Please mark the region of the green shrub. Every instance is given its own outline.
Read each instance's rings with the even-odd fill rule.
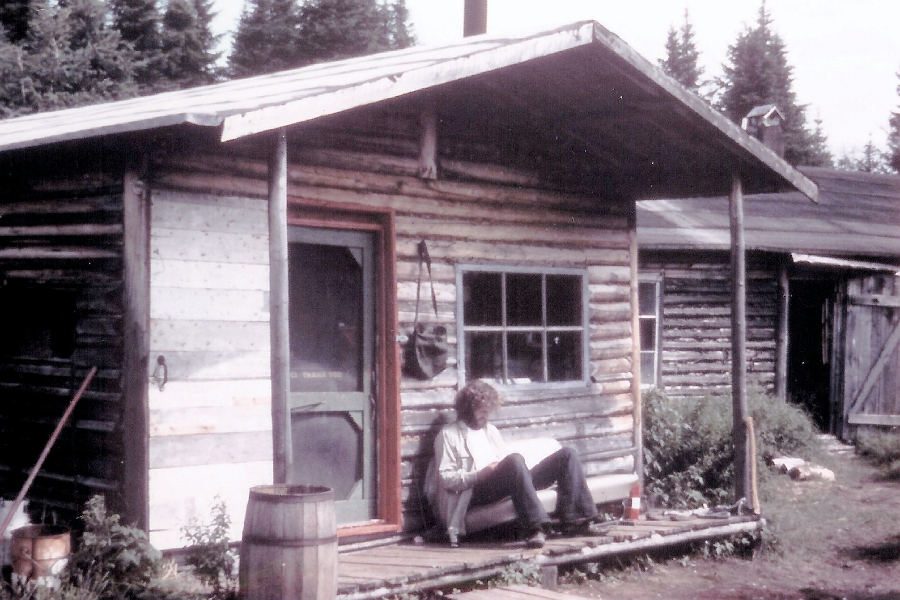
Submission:
[[[861,436],[856,441],[856,450],[857,454],[878,468],[884,478],[892,480],[900,480],[900,433],[893,431],[881,431]]]
[[[104,498],[98,495],[89,500],[81,517],[84,527],[82,536],[71,556],[68,566],[68,578],[77,588],[93,590],[100,598],[138,597],[146,591],[152,579],[160,574],[163,564],[161,553],[152,546],[143,530],[121,524],[119,515],[107,513]]]
[[[228,535],[231,522],[224,502],[218,498],[212,510],[212,519],[210,524],[199,523],[195,520],[181,530],[189,544],[187,551],[186,563],[194,569],[194,574],[203,584],[212,587],[212,597],[216,599],[234,597],[237,592],[237,581],[234,570],[236,561],[234,553],[230,546]]]
[[[642,402],[645,491],[655,504],[670,507],[696,508],[700,506],[725,504],[733,502],[734,455],[732,437],[732,407],[730,398],[704,397],[697,399],[671,399],[657,389],[645,391]],[[814,423],[800,408],[760,392],[750,392],[748,396],[748,405],[754,421],[758,467],[761,478],[765,476],[764,462],[778,455],[801,455],[808,459],[817,459],[823,454]]]

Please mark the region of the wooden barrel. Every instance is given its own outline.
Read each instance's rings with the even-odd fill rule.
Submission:
[[[242,596],[245,600],[330,600],[335,598],[337,590],[337,540],[333,490],[328,487],[280,484],[253,487],[250,491],[241,544],[239,573]]]
[[[39,584],[53,585],[59,581],[59,576],[66,564],[71,550],[71,534],[67,527],[53,525],[30,525],[16,529],[11,533],[10,550],[13,574],[21,581],[28,579],[34,580]]]

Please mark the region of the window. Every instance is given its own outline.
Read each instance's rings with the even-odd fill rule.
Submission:
[[[648,276],[641,276],[639,283],[639,320],[641,352],[641,386],[659,386],[658,381],[660,349],[660,308],[661,280],[657,277],[652,279]]]
[[[508,384],[584,382],[587,374],[587,337],[586,276],[583,270],[538,270],[473,267],[459,267],[458,280],[461,291],[459,303],[460,325],[461,376],[466,380],[485,378]]]

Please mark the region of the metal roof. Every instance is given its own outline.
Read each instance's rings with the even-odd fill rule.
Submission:
[[[598,165],[599,178],[615,179],[615,187],[637,197],[713,194],[728,188],[732,172],[739,170],[749,189],[774,190],[796,188],[814,200],[817,192],[814,184],[759,142],[659,70],[612,33],[593,21],[585,21],[530,35],[514,37],[473,36],[450,44],[418,47],[328,63],[218,84],[115,102],[38,114],[0,121],[0,152],[74,140],[188,124],[220,128],[220,141],[225,142],[426,91],[439,92],[479,85],[487,101],[527,114],[522,121],[544,129],[546,140],[568,139],[574,160]],[[458,102],[455,109],[465,111],[467,102]]]
[[[743,197],[745,243],[747,249],[813,255],[900,258],[900,176],[841,171],[824,168],[800,168],[819,187],[819,200],[817,204],[811,203],[798,192],[751,195]],[[638,243],[640,249],[659,250],[725,250],[730,248],[728,197],[638,201],[637,206]]]

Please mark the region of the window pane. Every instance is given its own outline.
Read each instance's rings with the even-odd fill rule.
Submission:
[[[582,278],[578,276],[564,275],[548,275],[546,279],[547,293],[547,325],[552,326],[569,326],[580,325],[582,321]]]
[[[639,285],[639,315],[657,315],[657,282],[641,282]]]
[[[566,381],[579,380],[583,378],[582,369],[582,334],[578,332],[547,332],[548,344],[548,381]]]
[[[470,332],[465,334],[465,363],[466,379],[469,380],[482,378],[503,379],[502,359],[502,334],[498,332]]]
[[[464,325],[469,326],[489,325],[498,326],[502,324],[502,312],[501,273],[486,273],[464,272],[463,277],[463,286],[464,300],[463,305]]]
[[[538,326],[542,324],[542,309],[541,274],[507,274],[506,284],[507,318],[507,325],[514,326]]]
[[[640,318],[640,333],[641,349],[648,351],[656,351],[656,320],[652,319]]]
[[[656,374],[655,369],[655,352],[647,352],[641,351],[641,383],[648,385],[655,385]]]
[[[508,377],[519,383],[540,382],[544,380],[543,374],[542,347],[542,334],[538,332],[509,333],[507,340],[508,348]]]

